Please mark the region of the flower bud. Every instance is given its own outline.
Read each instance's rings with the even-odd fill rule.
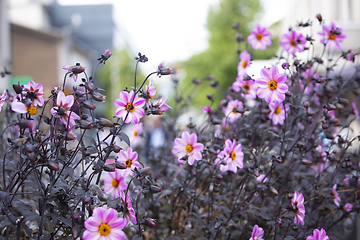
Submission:
[[[93,128],[92,122],[90,122],[86,120],[80,120],[79,123],[79,127],[82,129],[88,129],[88,130]]]
[[[233,23],[232,26],[232,28],[236,30],[237,29],[239,28],[239,23]]]
[[[35,146],[33,144],[29,143],[25,145],[25,150],[29,153],[33,152],[35,150]]]
[[[310,106],[310,104],[307,100],[304,104],[305,109],[306,108],[309,108]]]
[[[99,102],[104,102],[106,97],[106,96],[102,94],[97,91],[96,91],[92,93],[92,98],[95,100]]]
[[[107,172],[115,172],[115,168],[116,170],[115,165],[116,164],[107,164],[103,166],[103,170]]]
[[[66,135],[65,140],[72,141],[76,139],[77,138],[76,134],[72,132],[68,132]]]
[[[72,214],[72,218],[74,221],[78,221],[80,219],[80,215],[79,212],[73,212]]]
[[[101,58],[105,61],[111,57],[112,55],[111,51],[109,49],[105,49],[107,50],[104,50],[103,55],[102,53]]]
[[[211,81],[210,84],[211,87],[218,87],[219,85],[218,81]]]
[[[22,91],[22,86],[21,88],[20,84],[13,84],[13,88],[15,92],[15,93],[20,94]]]
[[[292,97],[292,93],[289,91],[288,91],[285,93],[286,97]]]
[[[49,162],[48,164],[48,168],[54,171],[58,171],[60,168],[58,164],[54,162]]]
[[[138,172],[140,175],[144,175],[150,172],[151,168],[149,167],[144,167],[146,168],[138,169]]]
[[[102,118],[102,116],[99,120],[99,125],[103,127],[111,127],[113,126],[113,122],[105,118]]]
[[[155,227],[157,223],[156,220],[157,219],[148,218],[147,217],[144,221],[146,225],[148,225],[150,227]]]
[[[153,185],[150,186],[150,191],[153,193],[158,193],[162,191],[160,187]]]
[[[200,85],[202,83],[200,79],[196,78],[195,78],[191,81],[196,85]]]
[[[118,161],[116,161],[115,164],[115,168],[123,170],[123,169],[127,169],[127,166],[125,164]]]
[[[91,203],[91,198],[88,196],[84,196],[83,201],[84,204],[87,205]]]
[[[336,106],[332,104],[327,104],[326,109],[330,111],[331,110],[335,110],[336,108]]]
[[[322,23],[323,19],[321,14],[316,14],[316,18],[318,19],[319,23]]]
[[[90,92],[93,93],[95,90],[95,88],[93,84],[88,82],[85,84],[85,88]]]
[[[80,63],[76,63],[76,65],[72,66],[70,71],[75,74],[79,74],[85,71],[86,67],[81,66]]]
[[[273,194],[278,195],[278,191],[273,187],[271,187],[270,190]]]
[[[215,231],[216,230],[220,228],[221,224],[221,222],[216,222],[214,226]]]
[[[211,122],[213,125],[217,125],[222,124],[222,121],[219,119],[212,119]]]
[[[81,233],[81,229],[80,231],[79,225],[78,227],[74,227],[72,230],[72,235],[73,239],[75,239],[79,238],[79,237]]]
[[[302,162],[303,165],[312,165],[312,162],[311,161],[307,159],[303,159]]]
[[[95,110],[96,108],[95,104],[91,101],[89,100],[87,100],[83,102],[83,107],[84,107],[90,110]]]
[[[238,33],[236,33],[235,37],[236,35],[236,40],[238,43],[242,43],[240,42],[244,41],[244,36],[242,34]]]
[[[117,145],[113,145],[112,147],[114,152],[117,153],[119,153],[122,148],[121,147]]]
[[[289,64],[286,62],[281,65],[284,70],[285,70],[289,68]]]
[[[34,124],[33,121],[29,120],[21,119],[18,123],[19,127],[22,128],[33,128]]]

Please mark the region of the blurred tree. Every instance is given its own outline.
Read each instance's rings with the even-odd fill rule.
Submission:
[[[246,40],[252,28],[256,25],[255,21],[261,10],[259,0],[220,0],[220,7],[214,7],[210,10],[207,21],[207,27],[210,33],[209,44],[208,49],[201,53],[194,55],[188,60],[181,63],[181,67],[186,71],[186,77],[182,81],[183,86],[187,85],[195,78],[205,79],[204,77],[210,74],[216,77],[215,81],[219,82],[218,88],[210,87],[208,81],[204,80],[198,92],[194,102],[199,107],[210,104],[206,98],[206,94],[214,94],[217,103],[221,98],[221,91],[218,89],[226,90],[235,81],[237,74],[237,64],[239,60],[239,55],[238,50],[242,51],[246,48],[252,56],[252,59],[267,59],[273,57],[279,45],[277,40],[272,35],[272,40],[273,44],[264,51],[258,50],[253,50]],[[239,46],[236,40],[236,30],[231,28],[234,23],[238,23],[239,31],[243,36],[244,40]]]
[[[115,114],[114,100],[119,98],[119,93],[126,88],[133,90],[129,87],[134,86],[134,80],[135,66],[136,62],[133,57],[130,56],[125,48],[113,51],[112,57],[107,61],[104,67],[99,66],[99,69],[96,74],[96,79],[98,80],[97,85],[106,91],[106,108],[104,108],[102,113],[104,117],[111,119]],[[137,78],[137,87],[139,87],[142,82],[146,77],[140,72],[142,71],[138,71]],[[141,64],[139,64],[138,70],[139,70]]]

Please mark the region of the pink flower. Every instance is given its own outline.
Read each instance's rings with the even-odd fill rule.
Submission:
[[[261,73],[261,78],[255,80],[255,82],[258,86],[259,88],[257,91],[257,96],[260,98],[265,98],[266,102],[270,103],[274,101],[282,102],[285,98],[285,94],[288,90],[288,85],[284,82],[287,80],[287,76],[284,74],[279,74],[277,67],[273,66],[275,67],[268,68],[263,68],[260,73]]]
[[[132,204],[129,193],[127,193],[126,202],[125,204],[123,201],[122,202],[124,203],[124,207],[125,209],[124,214],[125,226],[127,226],[128,225],[130,220],[135,224],[137,224],[135,211],[134,210],[132,206]]]
[[[93,216],[89,217],[84,223],[86,229],[83,234],[83,240],[122,240],[126,237],[122,230],[125,226],[125,222],[123,218],[118,218],[118,212],[114,209],[110,208],[106,210],[105,208],[101,207],[96,207],[93,211]]]
[[[339,195],[336,190],[337,186],[337,184],[334,184],[331,194],[331,196],[334,200],[335,205],[339,207],[340,205],[341,200],[339,196]]]
[[[355,102],[352,102],[352,106],[355,117],[358,122],[360,119],[358,110]]]
[[[343,34],[342,33],[343,29],[341,28],[337,28],[334,22],[331,22],[329,26],[323,25],[323,31],[318,33],[321,37],[321,41],[319,42],[326,44],[327,49],[331,49],[335,47],[338,49],[341,49],[340,42],[344,40],[347,37]]]
[[[275,101],[271,103],[270,102],[269,107],[271,111],[269,115],[269,118],[272,119],[274,125],[281,124],[279,125],[283,125],[284,124],[284,120],[286,116],[285,115],[285,111],[286,110],[287,113],[289,109],[289,106],[287,105],[285,105],[285,109],[284,111],[284,109],[283,104],[279,103],[276,101]]]
[[[104,63],[105,65],[106,60],[108,60],[112,55],[111,51],[109,49],[105,49],[102,55],[101,54],[101,58],[97,59],[101,62],[99,63]]]
[[[119,93],[119,98],[114,101],[114,104],[117,109],[116,108],[115,115],[119,118],[123,118],[126,124],[127,123],[132,122],[130,123],[136,124],[140,121],[140,117],[141,118],[144,116],[145,112],[143,108],[145,101],[144,99],[140,98],[139,98],[136,94],[134,98],[134,90],[129,93],[127,91],[123,91]]]
[[[6,90],[4,90],[2,95],[0,97],[0,111],[1,113],[1,109],[5,102],[7,95]]]
[[[70,126],[71,127],[75,125],[75,120],[79,120],[80,118],[77,114],[71,111],[70,110],[73,105],[74,101],[74,97],[72,95],[66,96],[65,95],[62,91],[59,91],[57,95],[56,107],[51,108],[51,113],[54,117],[59,118],[62,123],[66,126]]]
[[[202,108],[202,112],[206,114],[209,114],[210,116],[211,112],[211,107],[209,106],[205,106]]]
[[[137,124],[136,124],[131,127],[129,136],[131,144],[133,145],[131,146],[135,146],[139,143],[140,139],[140,133],[142,132],[143,128],[143,123],[141,122]]]
[[[268,180],[265,176],[267,175],[264,174],[260,174],[259,177],[255,178],[258,180],[256,181],[263,182],[267,182]]]
[[[351,212],[353,207],[353,205],[349,203],[347,203],[343,206],[343,210],[346,212]]]
[[[135,151],[133,152],[131,147],[130,147],[125,151],[121,150],[119,154],[120,155],[118,161],[125,164],[127,168],[127,169],[124,170],[124,176],[128,176],[129,175],[133,176],[134,174],[132,170],[136,167],[137,168],[141,167],[140,166],[140,164],[137,160],[138,156],[138,153]]]
[[[185,130],[182,134],[181,138],[176,138],[173,143],[172,154],[176,156],[177,156],[179,162],[183,162],[182,158],[187,157],[189,158],[187,160],[189,165],[193,165],[195,160],[201,160],[202,156],[201,152],[204,148],[204,145],[201,143],[197,143],[197,135],[194,133],[190,134],[186,131]]]
[[[255,225],[253,229],[251,238],[248,240],[263,240],[264,230],[260,227],[257,226],[259,225]]]
[[[220,171],[224,172],[227,171],[232,171],[235,173],[237,172],[237,168],[243,168],[243,163],[244,155],[242,151],[242,146],[240,143],[236,146],[236,140],[230,141],[232,140],[227,139],[224,146],[224,150],[219,153],[216,160],[215,159],[215,164],[219,164],[221,161],[225,161],[227,164],[225,165],[221,164],[220,167]]]
[[[243,77],[246,73],[246,69],[250,66],[251,56],[247,51],[248,50],[245,50],[240,53],[240,61],[238,65],[238,75],[239,77]]]
[[[43,89],[43,85],[39,83],[36,83],[32,81],[30,81],[25,85],[24,85],[26,96],[26,98],[31,100],[33,106],[42,106],[44,103],[44,97],[43,99],[44,94]]]
[[[346,178],[342,180],[341,185],[341,186],[346,187],[349,185],[349,180],[350,180],[347,176]]]
[[[232,85],[232,89],[237,92],[239,92],[241,88],[243,90],[241,94],[245,99],[252,99],[252,100],[256,99],[256,91],[258,90],[258,86],[256,85],[254,80],[243,81],[245,80],[241,79],[243,78],[237,77],[235,82]]]
[[[153,85],[153,81],[151,80],[148,85],[145,86],[144,98],[146,99],[146,104],[149,109],[150,107],[150,100],[154,97],[156,93],[156,89]]]
[[[243,107],[243,103],[240,101],[236,99],[236,100],[229,101],[227,107],[225,108],[223,108],[223,113],[224,111],[225,116],[228,120],[231,123],[235,122],[238,118],[240,118],[242,114],[238,112],[237,113],[237,109],[241,109]]]
[[[304,203],[304,199],[303,194],[298,193],[300,192],[295,191],[294,195],[293,193],[293,198],[291,199],[291,203],[293,207],[295,214],[294,223],[297,224],[302,223],[300,224],[304,225],[305,211]]]
[[[330,240],[328,236],[326,236],[326,231],[323,229],[320,230],[316,229],[313,232],[313,236],[310,236],[305,239],[308,240]]]
[[[166,110],[171,109],[172,109],[171,107],[166,104],[167,100],[168,100],[168,96],[164,101],[162,97],[156,104],[152,106],[151,113],[154,115],[162,115]]]
[[[270,31],[269,33],[265,27],[261,27],[258,23],[253,30],[252,28],[251,34],[248,36],[247,40],[249,44],[251,44],[253,49],[255,50],[262,49],[260,50],[265,50],[268,45],[269,47],[272,43],[270,39],[271,37]]]
[[[125,181],[125,176],[123,175],[123,171],[119,170],[120,169],[115,169],[115,172],[104,172],[104,186],[105,184],[104,192],[107,194],[111,194],[112,198],[116,198],[121,197],[119,198],[124,199],[125,196],[123,190],[127,190],[126,189],[128,185]]]
[[[78,75],[79,74],[85,71],[86,67],[81,66],[80,63],[76,63],[76,65],[70,66],[63,66],[63,67],[64,70],[68,70],[68,73],[70,73],[70,77],[72,77],[76,83]]]
[[[286,33],[284,34],[280,43],[289,54],[290,52],[293,56],[297,52],[303,52],[304,50],[305,45],[306,41],[305,37],[300,33],[298,34],[293,30],[292,30],[288,33]]]

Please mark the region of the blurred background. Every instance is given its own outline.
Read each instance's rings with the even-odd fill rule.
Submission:
[[[259,69],[274,62],[274,56],[281,53],[279,42],[282,36],[290,27],[295,29],[300,22],[313,21],[313,28],[303,28],[304,35],[315,35],[322,30],[314,16],[320,12],[327,25],[333,20],[337,26],[342,27],[347,38],[342,44],[344,52],[350,49],[358,52],[360,45],[357,40],[360,36],[360,0],[199,0],[195,1],[143,0],[130,1],[122,0],[79,0],[75,1],[65,0],[0,0],[0,68],[8,68],[13,74],[0,80],[0,90],[7,88],[18,81],[23,84],[31,80],[42,83],[47,97],[53,87],[60,85],[66,72],[62,67],[80,62],[90,77],[98,59],[106,48],[113,52],[113,56],[104,66],[100,66],[95,76],[98,85],[106,90],[108,108],[103,109],[103,115],[110,117],[114,114],[113,100],[117,98],[120,91],[126,87],[133,86],[135,59],[139,51],[149,57],[149,62],[141,65],[140,77],[144,77],[149,73],[156,70],[160,63],[173,68],[178,72],[178,79],[184,86],[195,78],[203,80],[210,75],[219,83],[218,89],[204,88],[197,96],[197,103],[201,106],[206,105],[206,94],[213,94],[220,100],[220,89],[225,90],[233,83],[237,75],[238,47],[235,36],[237,32],[230,26],[237,22],[245,40],[256,23],[268,28],[272,35],[273,45],[265,51],[255,51],[246,46],[246,41],[240,44],[240,50],[247,48],[253,59],[250,73],[256,75]],[[160,78],[153,76],[154,83],[158,90],[157,95],[170,96],[173,82],[169,76]],[[322,46],[318,46],[316,54],[320,54]]]

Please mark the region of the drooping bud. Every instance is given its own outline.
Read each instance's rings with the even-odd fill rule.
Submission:
[[[103,127],[111,127],[113,126],[113,122],[105,118],[102,118],[102,116],[99,120],[99,125]]]
[[[93,93],[95,90],[95,88],[93,84],[89,82],[88,81],[85,85],[85,87],[89,92]]]
[[[118,161],[116,161],[115,164],[115,168],[120,169],[120,170],[127,169],[127,166],[125,164]]]
[[[115,172],[116,166],[115,168],[115,164],[107,164],[103,166],[103,170],[107,172]]]
[[[202,83],[200,79],[196,78],[195,78],[191,81],[196,85],[200,85]]]
[[[157,75],[160,76],[169,75],[173,73],[171,72],[173,72],[171,68],[165,67],[164,68],[162,63],[158,66],[158,70]]]
[[[65,140],[72,141],[76,139],[77,138],[76,134],[72,132],[68,132],[66,135]]]
[[[106,96],[102,94],[97,91],[94,91],[92,94],[92,98],[97,101],[100,102],[104,102],[106,97]]]
[[[92,122],[90,122],[86,120],[80,120],[79,123],[79,127],[82,129],[88,129],[88,130],[93,128]]]
[[[146,222],[144,223],[150,227],[155,227],[157,223],[156,220],[156,219],[149,218],[145,218],[144,222]]]
[[[54,162],[49,162],[48,165],[49,169],[53,170],[54,171],[58,171],[60,168],[58,164]]]
[[[153,193],[158,193],[162,191],[160,187],[153,185],[150,186],[150,191]]]
[[[321,25],[321,22],[322,24],[323,19],[321,14],[317,14],[316,17]]]
[[[91,101],[89,100],[85,100],[83,103],[83,107],[84,107],[90,110],[94,110],[96,109],[96,105]]]
[[[119,153],[122,148],[121,147],[117,145],[113,145],[112,147],[114,152],[117,153]]]

